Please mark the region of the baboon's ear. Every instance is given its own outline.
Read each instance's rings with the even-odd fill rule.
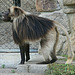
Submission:
[[[17,8],[15,8],[14,11],[16,16],[18,16],[22,14],[23,13],[21,9]]]

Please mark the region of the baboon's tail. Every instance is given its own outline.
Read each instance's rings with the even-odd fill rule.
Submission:
[[[71,41],[69,37],[68,32],[67,32],[65,27],[59,23],[55,21],[53,21],[56,27],[58,27],[62,29],[65,33],[67,37],[68,45],[68,58],[65,64],[69,64],[72,63],[74,57],[74,53],[72,48]]]

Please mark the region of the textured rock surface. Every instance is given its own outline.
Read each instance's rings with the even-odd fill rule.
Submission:
[[[68,14],[68,16],[70,23],[71,33],[71,37],[73,49],[75,52],[75,14]]]
[[[39,13],[36,11],[35,2],[37,0],[21,0],[21,7],[26,11],[30,12],[34,14]]]
[[[66,14],[71,13],[75,13],[75,5],[71,5],[73,6],[65,6],[64,5],[63,10]]]
[[[37,11],[53,11],[58,9],[57,2],[57,0],[36,0],[36,7]]]
[[[63,0],[64,7],[64,11],[67,15],[69,20],[69,24],[71,32],[70,36],[71,36],[72,43],[72,47],[75,52],[75,0]]]
[[[74,5],[75,4],[75,0],[63,0],[63,4],[66,5]]]

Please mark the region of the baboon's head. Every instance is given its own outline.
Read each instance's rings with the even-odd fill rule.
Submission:
[[[8,22],[14,21],[13,20],[13,19],[23,14],[24,12],[21,8],[16,6],[14,6],[10,7],[6,12],[4,12],[2,16],[3,16],[3,21]]]

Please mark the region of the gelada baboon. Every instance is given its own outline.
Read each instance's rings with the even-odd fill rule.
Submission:
[[[40,51],[44,57],[45,61],[39,63],[45,64],[52,63],[53,63],[57,60],[56,53],[56,46],[58,42],[58,38],[59,36],[58,32],[57,27],[61,28],[65,33],[67,37],[68,43],[68,58],[66,62],[66,64],[70,64],[72,62],[74,55],[73,50],[72,52],[71,41],[69,38],[69,36],[64,26],[63,26],[57,22],[46,18],[40,17],[33,15],[29,14],[19,7],[15,6],[13,6],[9,8],[7,12],[5,12],[3,19],[3,20],[9,22],[7,21],[13,22],[12,28],[13,34],[13,38],[16,44],[18,44],[20,46],[20,50],[22,47],[22,51],[24,49],[24,45],[27,44],[27,47],[31,41],[32,43],[38,41],[40,41],[40,46],[41,46],[39,50],[40,50]],[[30,51],[27,52],[27,49],[26,51],[28,55],[26,56],[29,56],[28,52]]]

